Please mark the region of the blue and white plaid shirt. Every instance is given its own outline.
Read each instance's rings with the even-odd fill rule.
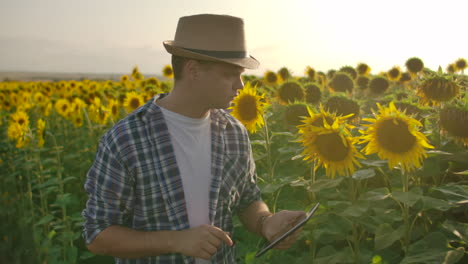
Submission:
[[[87,244],[91,243],[99,233],[111,225],[123,225],[134,229],[147,231],[168,230],[181,230],[190,228],[186,208],[182,183],[167,126],[160,108],[150,100],[136,111],[120,121],[101,138],[94,163],[90,169],[84,186],[89,198],[82,214],[85,219],[83,235]],[[233,234],[233,215],[246,208],[253,202],[261,199],[260,191],[256,183],[255,165],[247,131],[241,123],[223,110],[213,109],[210,114],[211,124],[212,173],[213,177],[210,189],[209,217],[211,224]],[[137,259],[116,259],[116,263],[194,263],[194,258],[176,253]],[[222,247],[212,258],[212,263],[235,263],[235,245],[231,248],[222,243]]]

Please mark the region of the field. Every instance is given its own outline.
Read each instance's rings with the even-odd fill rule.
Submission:
[[[296,244],[287,251],[273,250],[258,259],[253,257],[264,241],[243,229],[237,218],[233,238],[237,243],[238,263],[468,263],[468,107],[466,61],[461,58],[445,69],[426,69],[421,58],[409,58],[405,64],[405,71],[396,66],[386,72],[374,73],[365,63],[320,73],[309,66],[303,74],[293,75],[286,67],[273,71],[267,71],[264,76],[243,75],[245,87],[235,99],[229,111],[245,125],[249,132],[257,167],[258,181],[264,199],[272,211],[289,210],[308,210],[317,202],[322,203],[316,214],[305,227]],[[164,78],[144,76],[136,66],[129,75],[101,76],[96,81],[69,76],[70,80],[60,80],[52,75],[34,80],[19,76],[0,82],[0,130],[2,134],[0,145],[0,240],[0,263],[114,263],[112,258],[92,255],[86,248],[81,234],[83,220],[81,216],[87,197],[83,187],[87,172],[93,162],[99,140],[105,131],[157,94],[170,92],[173,84],[170,66],[163,69]]]

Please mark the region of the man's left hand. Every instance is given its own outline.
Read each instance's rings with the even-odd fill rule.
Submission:
[[[302,211],[292,211],[284,210],[270,216],[264,221],[262,229],[262,233],[268,241],[272,241],[283,234],[295,225],[306,217],[306,213]],[[286,249],[290,248],[297,238],[302,230],[302,228],[300,228],[284,239],[284,240],[274,247],[276,249]]]

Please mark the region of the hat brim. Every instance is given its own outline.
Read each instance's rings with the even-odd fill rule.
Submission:
[[[168,53],[179,56],[184,57],[201,60],[216,61],[223,62],[239,66],[244,68],[251,69],[257,69],[260,63],[252,56],[247,57],[243,58],[220,58],[199,53],[188,50],[180,47],[174,46],[174,42],[171,40],[163,41],[163,44]]]

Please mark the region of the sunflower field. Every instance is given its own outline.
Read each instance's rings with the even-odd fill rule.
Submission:
[[[274,213],[283,210],[309,210],[316,202],[320,202],[319,209],[303,230],[296,244],[288,250],[273,250],[256,259],[255,253],[265,242],[244,229],[236,218],[233,239],[237,243],[238,263],[408,263],[468,263],[468,76],[463,73],[468,66],[462,57],[446,68],[435,71],[425,67],[421,59],[414,57],[406,61],[404,70],[397,65],[386,72],[371,73],[371,68],[365,63],[322,72],[308,66],[302,74],[294,74],[286,66],[277,71],[267,70],[263,76],[243,75],[245,85],[228,111],[245,125],[249,132],[257,166],[258,182],[264,199]],[[136,66],[130,75],[122,75],[120,81],[100,80],[33,82],[8,81],[0,82],[0,130],[2,134],[0,145],[0,233],[0,263],[113,263],[113,258],[94,255],[87,250],[81,234],[83,221],[81,214],[87,199],[83,186],[87,172],[93,162],[100,137],[118,121],[158,94],[170,92],[173,84],[171,66],[163,68],[164,81],[154,77],[146,78]]]

